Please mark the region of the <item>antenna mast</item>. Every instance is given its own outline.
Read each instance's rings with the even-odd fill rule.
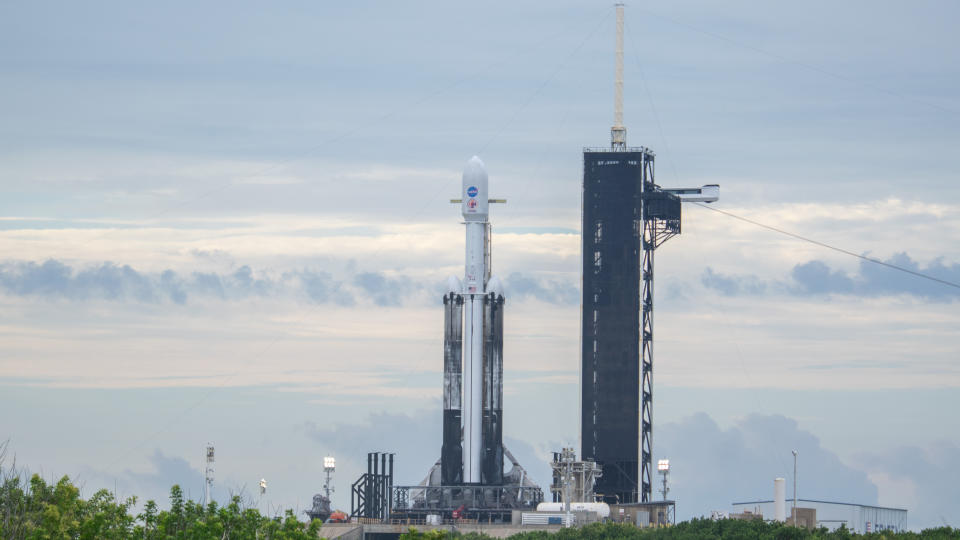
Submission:
[[[211,501],[211,490],[214,480],[214,446],[209,443],[206,447],[205,489],[204,494],[204,504],[209,505]]]
[[[623,125],[623,42],[624,20],[624,3],[615,3],[616,11],[616,49],[615,72],[614,120],[614,124],[611,130],[611,149],[614,151],[626,151],[626,129]]]

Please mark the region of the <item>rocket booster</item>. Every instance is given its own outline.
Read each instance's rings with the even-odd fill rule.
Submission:
[[[444,296],[444,344],[443,437],[441,456],[441,485],[458,485],[463,483],[462,443],[461,439],[462,379],[462,321],[463,301],[461,281],[452,275],[448,281],[448,292]]]
[[[465,271],[463,283],[464,306],[463,367],[463,481],[467,483],[481,483],[481,466],[483,445],[482,436],[482,418],[484,325],[483,314],[485,289],[489,276],[487,241],[489,222],[488,176],[484,164],[478,157],[474,156],[466,165],[462,178],[462,212],[466,229],[465,254]]]

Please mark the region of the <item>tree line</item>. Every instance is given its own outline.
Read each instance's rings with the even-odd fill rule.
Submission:
[[[263,516],[257,509],[246,507],[239,496],[232,497],[229,503],[222,506],[213,501],[206,505],[185,498],[181,488],[175,484],[170,490],[170,510],[159,510],[154,500],[147,500],[140,512],[135,513],[136,497],[119,500],[105,488],[84,501],[79,490],[66,475],[53,485],[35,474],[27,481],[20,475],[3,471],[0,487],[0,538],[7,540],[58,540],[62,539],[103,540],[204,540],[208,539],[257,540],[317,540],[321,523],[316,520],[308,524],[298,520],[291,509],[286,511],[283,517]]]
[[[103,539],[108,540],[248,540],[313,540],[322,537],[321,522],[301,522],[289,508],[282,517],[263,516],[257,509],[245,506],[241,497],[235,496],[223,507],[214,502],[205,505],[184,498],[182,489],[176,485],[171,488],[169,510],[160,510],[154,501],[148,500],[140,511],[136,510],[136,496],[118,500],[107,490],[100,490],[84,501],[79,490],[66,475],[53,485],[36,474],[29,478],[0,468],[0,539],[17,540]],[[510,540],[960,540],[960,529],[944,527],[914,532],[881,532],[857,534],[843,528],[832,531],[823,528],[810,531],[785,524],[727,519],[715,520],[700,518],[663,528],[641,529],[630,524],[614,523],[597,523],[578,528],[562,529],[556,532],[530,531],[510,536]],[[488,535],[475,533],[464,534],[443,530],[420,532],[411,528],[400,540],[493,540]]]
[[[510,536],[508,540],[960,540],[960,529],[945,527],[924,530],[920,532],[878,532],[863,534],[853,533],[844,527],[831,531],[821,528],[810,531],[783,523],[729,519],[714,520],[705,518],[697,518],[668,527],[642,529],[628,523],[595,523],[583,527],[562,529],[556,532],[540,531],[527,531]],[[412,529],[401,536],[399,540],[494,540],[487,535],[475,533],[462,534],[441,530],[435,530],[423,532]]]

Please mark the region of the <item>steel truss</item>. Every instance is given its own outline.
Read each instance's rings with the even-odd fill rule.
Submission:
[[[654,154],[644,152],[642,179],[642,213],[641,278],[642,282],[641,295],[642,316],[641,325],[641,436],[640,457],[641,467],[640,488],[641,502],[652,502],[652,431],[654,339],[654,255],[656,248],[681,231],[680,198],[661,190],[654,180]]]

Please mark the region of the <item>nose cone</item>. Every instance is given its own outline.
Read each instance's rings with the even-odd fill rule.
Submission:
[[[474,170],[475,171],[480,171],[486,177],[486,168],[484,163],[479,157],[475,155],[468,161],[463,174],[468,174],[468,171]]]
[[[467,163],[464,170],[462,180],[462,213],[466,221],[486,221],[488,214],[488,177],[485,165],[478,156],[474,156]]]

